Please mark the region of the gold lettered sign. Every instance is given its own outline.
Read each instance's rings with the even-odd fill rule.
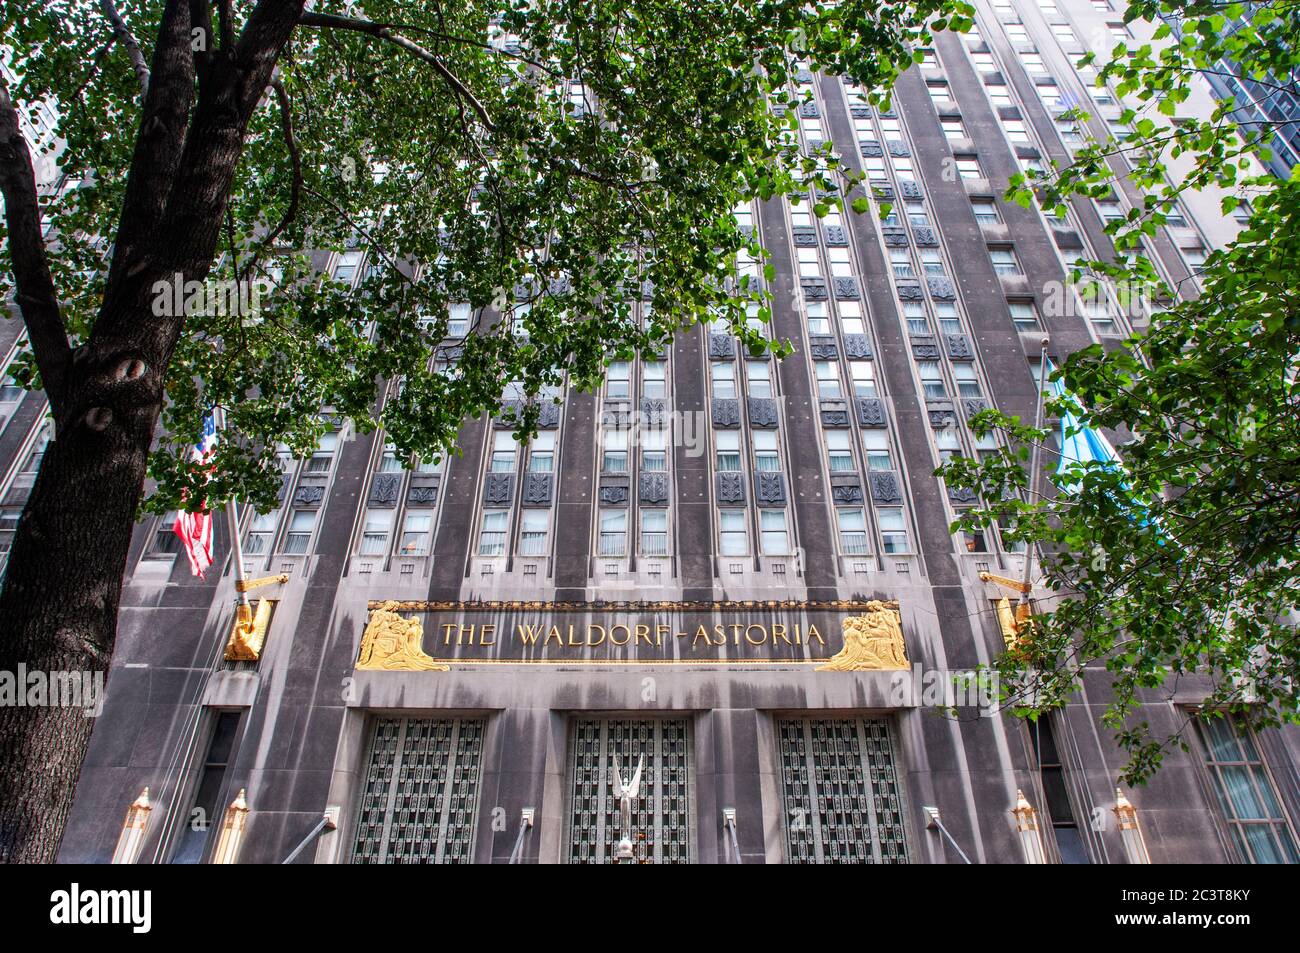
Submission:
[[[820,672],[910,669],[897,601],[787,601],[637,602],[602,603],[550,602],[448,602],[391,600],[371,602],[356,666],[358,670],[403,671],[445,671],[454,666],[518,664],[588,665],[815,666]]]

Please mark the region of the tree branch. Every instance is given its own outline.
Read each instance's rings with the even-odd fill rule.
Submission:
[[[302,26],[347,30],[377,37],[398,46],[431,65],[461,99],[477,114],[482,125],[490,132],[496,128],[486,109],[473,93],[437,56],[415,43],[392,32],[390,25],[341,16],[304,12],[298,21]]]
[[[127,26],[112,0],[100,0],[100,6],[111,25],[116,38],[126,50],[136,74],[140,86],[142,102],[147,98],[150,78],[150,72],[138,42]]]
[[[0,77],[0,192],[4,199],[9,246],[17,290],[16,299],[23,317],[46,394],[56,414],[63,401],[65,378],[72,354],[45,251],[34,169],[29,148],[20,130],[18,114],[10,99],[7,85]]]
[[[281,115],[282,130],[292,167],[292,180],[289,206],[279,222],[268,234],[263,241],[259,250],[252,255],[245,270],[251,271],[263,251],[272,247],[276,240],[292,222],[296,216],[303,184],[301,157],[296,141],[291,110],[291,102],[279,77],[273,78],[270,85],[276,96]]]

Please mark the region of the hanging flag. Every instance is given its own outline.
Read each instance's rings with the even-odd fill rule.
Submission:
[[[205,502],[199,512],[191,513],[183,510],[178,513],[173,527],[189,559],[193,575],[203,579],[206,570],[212,565],[212,543],[213,521]],[[194,461],[200,463],[208,462],[218,442],[214,415],[210,413],[204,417],[203,433],[199,441],[191,449],[191,456]]]
[[[1077,489],[1078,480],[1068,472],[1075,464],[1099,463],[1107,467],[1123,467],[1118,453],[1103,434],[1090,426],[1083,425],[1075,414],[1067,409],[1062,411],[1060,419],[1062,436],[1061,456],[1054,481],[1063,492],[1071,492]],[[1061,380],[1053,381],[1049,379],[1055,369],[1048,359],[1047,364],[1048,386],[1051,396],[1059,400],[1067,396]]]

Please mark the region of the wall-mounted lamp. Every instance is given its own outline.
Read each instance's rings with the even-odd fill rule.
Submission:
[[[1026,856],[1026,862],[1030,864],[1045,864],[1046,859],[1036,811],[1028,802],[1022,791],[1017,790],[1017,801],[1012,813],[1016,820],[1017,828]]]
[[[149,797],[148,787],[145,787],[139,796],[128,808],[122,830],[111,861],[112,864],[135,864],[141,851],[147,825],[152,809]]]
[[[212,857],[212,864],[232,864],[236,861],[244,832],[249,811],[246,799],[245,789],[241,789],[237,797],[226,810],[219,839]]]
[[[1136,809],[1120,789],[1116,788],[1116,803],[1113,810],[1116,816],[1122,841],[1129,864],[1150,864],[1151,862],[1137,816]]]

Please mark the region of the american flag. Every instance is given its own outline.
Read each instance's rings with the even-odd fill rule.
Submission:
[[[199,512],[192,513],[184,511],[178,512],[173,527],[189,559],[193,575],[203,579],[205,571],[212,565],[212,535],[213,525],[212,516],[205,503]],[[191,449],[192,460],[202,463],[210,458],[218,442],[215,419],[211,413],[204,417],[203,433],[199,441]]]

